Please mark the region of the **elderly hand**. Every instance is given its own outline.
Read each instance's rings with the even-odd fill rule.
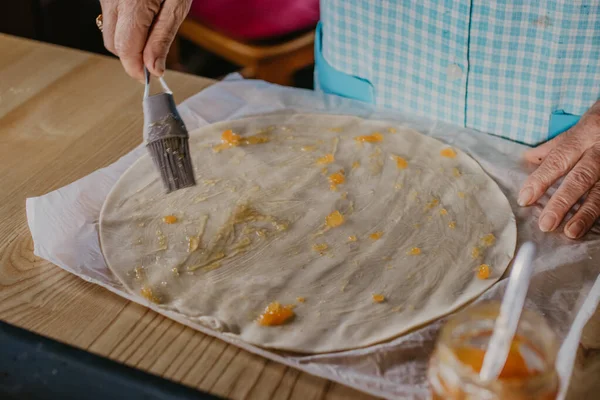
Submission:
[[[100,0],[102,8],[102,20],[104,45],[111,52],[119,57],[126,72],[135,79],[144,80],[143,68],[144,64],[154,76],[162,76],[164,72],[167,54],[179,27],[189,11],[192,0]]]
[[[567,237],[574,239],[582,237],[594,224],[600,215],[600,101],[588,111],[574,127],[550,141],[526,152],[525,156],[527,160],[540,166],[529,176],[520,192],[518,201],[521,206],[527,206],[538,200],[556,181],[565,176],[564,180],[551,198],[542,212],[539,219],[539,228],[545,232],[552,231],[556,229],[569,211],[585,195],[584,201],[566,225],[564,231]]]

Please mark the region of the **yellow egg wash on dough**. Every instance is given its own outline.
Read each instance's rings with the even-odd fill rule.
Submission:
[[[337,190],[337,186],[342,184],[346,181],[345,175],[343,170],[341,170],[329,176],[330,188],[333,191]]]
[[[400,156],[394,155],[393,155],[390,157],[394,160],[395,160],[397,168],[403,170],[401,169],[405,169],[408,167],[408,163],[406,159]]]
[[[421,250],[419,247],[413,247],[406,253],[409,255],[414,255],[412,256],[419,255],[420,255],[422,251]]]
[[[333,154],[327,154],[317,159],[316,163],[321,165],[325,165],[333,163],[335,160],[335,158]]]
[[[335,228],[341,226],[345,221],[345,219],[343,215],[337,210],[329,214],[326,218],[326,223],[327,227],[331,228]]]
[[[168,215],[162,218],[163,222],[167,224],[173,224],[177,222],[178,220],[178,218],[176,216],[172,215]]]
[[[375,241],[380,239],[383,235],[384,234],[383,231],[377,231],[379,232],[375,232],[369,235],[370,238]]]
[[[284,324],[295,316],[293,309],[293,305],[282,305],[278,302],[273,302],[268,305],[257,321],[260,325],[268,327],[269,326],[275,326]]]
[[[314,251],[320,253],[320,254],[324,254],[325,251],[328,250],[329,246],[325,243],[323,243],[313,244],[312,248]]]
[[[485,235],[481,240],[482,244],[487,247],[491,246],[495,243],[496,239],[494,235],[490,233],[490,234]]]
[[[232,147],[246,146],[266,143],[270,141],[269,137],[264,134],[269,134],[270,130],[263,131],[256,135],[251,136],[243,137],[235,133],[231,130],[227,130],[222,133],[221,140],[221,144],[213,146],[213,151],[217,153]]]
[[[477,275],[478,279],[484,280],[489,278],[491,271],[489,265],[485,264],[480,264],[477,270]]]
[[[381,303],[385,301],[385,296],[381,294],[373,294],[372,297],[373,302],[377,303]]]
[[[384,138],[382,134],[378,132],[369,135],[365,135],[354,137],[357,142],[365,143],[369,143],[382,142]]]
[[[456,158],[457,154],[455,150],[451,148],[445,148],[440,151],[440,155],[443,157],[448,158]]]

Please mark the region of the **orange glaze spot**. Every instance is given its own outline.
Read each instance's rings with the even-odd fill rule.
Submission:
[[[343,224],[345,220],[343,215],[338,211],[337,210],[329,214],[326,218],[326,225],[331,228],[334,228],[339,226]]]
[[[478,267],[477,272],[477,278],[483,280],[488,279],[490,275],[490,267],[486,264],[482,264]]]
[[[328,249],[328,245],[326,243],[323,243],[319,244],[314,244],[312,247],[313,250],[322,254]]]
[[[142,287],[141,292],[140,292],[143,297],[152,302],[158,304],[160,304],[160,298],[156,295],[155,295],[150,287],[146,286]]]
[[[435,198],[434,198],[425,206],[425,210],[427,210],[431,209],[435,207],[439,204],[439,200]]]
[[[397,133],[397,130],[395,128],[391,127],[387,128],[387,130],[388,132],[394,134],[392,133]]]
[[[392,156],[396,163],[398,169],[405,169],[408,167],[408,163],[407,160],[400,156]]]
[[[358,161],[354,161],[352,165],[352,169],[356,169],[360,167],[360,162]]]
[[[448,223],[448,227],[451,229],[455,229],[456,227],[456,222],[454,221],[452,221]]]
[[[378,240],[383,236],[383,232],[381,231],[377,231],[379,232],[375,232],[369,235],[370,238],[374,240]]]
[[[228,148],[233,147],[251,145],[265,143],[270,141],[269,137],[257,135],[246,137],[242,137],[239,135],[234,133],[230,130],[227,130],[222,133],[221,144],[213,147],[213,152],[219,152]]]
[[[334,155],[332,154],[327,154],[317,159],[316,163],[321,165],[325,165],[333,163],[335,160]]]
[[[281,325],[292,318],[295,314],[293,310],[293,305],[284,306],[277,302],[272,302],[266,307],[264,311],[260,316],[257,321],[260,325],[265,326],[274,326]]]
[[[370,135],[366,135],[355,137],[355,140],[362,143],[366,142],[370,143],[379,142],[383,141],[383,136],[380,132],[376,132]]]
[[[336,190],[338,185],[343,184],[345,181],[345,177],[344,172],[345,171],[341,170],[340,171],[333,174],[329,176],[330,186],[331,190],[334,191]]]
[[[531,370],[528,368],[526,362],[519,349],[520,342],[519,339],[514,339],[511,345],[506,362],[499,376],[499,379],[522,379],[537,375],[539,374],[539,371]],[[482,367],[485,354],[485,350],[471,347],[459,347],[454,350],[456,357],[460,360],[462,364],[470,366],[474,372],[479,373]]]
[[[226,144],[230,146],[237,146],[240,144],[241,136],[235,133],[231,130],[225,130],[222,134],[221,140],[223,144]]]
[[[348,237],[348,241],[352,242],[356,242],[357,241],[357,237],[356,235],[352,235]]]
[[[417,247],[412,247],[407,253],[407,255],[420,255],[421,253],[421,249]]]
[[[454,149],[450,148],[445,148],[440,151],[440,155],[443,157],[450,158],[455,158],[457,155],[456,151]]]
[[[439,213],[441,214],[439,215],[446,215],[448,214],[447,210],[443,208],[444,209],[440,209]]]
[[[385,296],[381,294],[373,294],[372,297],[373,302],[377,303],[381,303],[385,301]]]
[[[494,235],[490,233],[490,234],[485,235],[481,240],[482,243],[487,247],[492,246],[495,242],[496,239]]]
[[[466,195],[465,194],[464,192],[458,192],[457,194],[459,198],[460,198],[464,199]]]
[[[473,259],[476,259],[480,257],[481,256],[481,252],[479,247],[474,247],[472,250],[471,255]]]
[[[265,143],[270,141],[269,137],[255,135],[257,136],[253,136],[247,137],[242,139],[241,143],[244,145],[249,145],[260,144]]]
[[[305,301],[305,298],[303,297],[298,297],[296,298],[297,302],[302,303],[306,302]]]
[[[162,218],[163,222],[167,224],[173,224],[177,222],[178,220],[179,219],[175,216],[173,215],[169,215]]]

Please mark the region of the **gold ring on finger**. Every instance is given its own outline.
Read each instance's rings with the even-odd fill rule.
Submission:
[[[102,14],[101,14],[97,16],[96,20],[96,24],[99,30],[102,32],[103,28],[103,19]]]

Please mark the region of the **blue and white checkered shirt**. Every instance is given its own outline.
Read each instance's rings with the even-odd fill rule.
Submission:
[[[548,139],[551,113],[562,112],[577,116],[583,114],[600,96],[600,2],[580,0],[321,0],[322,56],[333,69],[369,81],[374,88],[374,102],[378,105],[412,112],[530,144],[537,144]]]

